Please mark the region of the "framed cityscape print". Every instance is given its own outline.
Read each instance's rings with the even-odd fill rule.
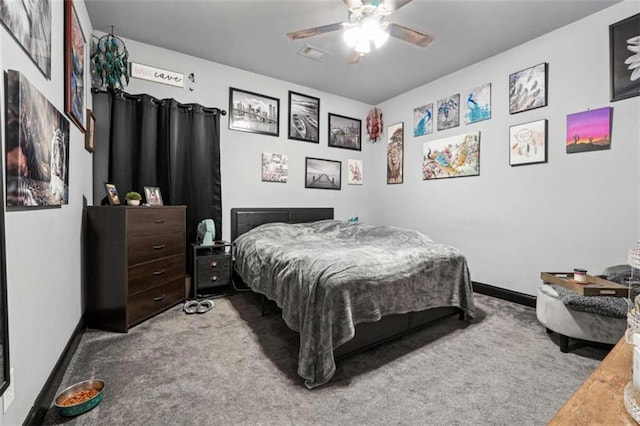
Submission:
[[[308,142],[319,143],[319,123],[320,99],[295,92],[289,91],[289,119],[288,123],[289,131],[288,138]]]
[[[72,0],[64,0],[65,12],[64,20],[65,24],[65,112],[78,127],[85,132],[85,63],[86,41],[77,15]]]
[[[456,94],[439,100],[437,102],[437,131],[458,127],[460,122],[460,95]]]
[[[543,119],[535,121],[512,126],[509,129],[509,157],[511,166],[523,165],[541,163],[547,163],[547,120]]]
[[[422,167],[423,175],[423,180],[430,180],[437,179],[479,175],[479,156],[480,132],[473,132],[427,142],[423,143],[423,163]]]
[[[305,188],[331,189],[336,190],[341,190],[341,162],[339,161],[314,158],[306,157],[305,162]]]
[[[609,26],[610,60],[611,101],[616,101],[640,95],[640,13],[613,24]]]
[[[23,208],[60,206],[69,203],[69,122],[25,76],[16,70],[7,70],[6,75],[5,151],[6,155],[6,204],[8,208]]]
[[[387,184],[398,184],[403,183],[403,165],[404,145],[403,122],[402,122],[387,126]]]
[[[361,151],[361,120],[336,114],[328,113],[329,131],[329,137],[328,146],[333,147],[355,150]]]
[[[51,0],[41,0],[28,2],[9,0],[0,0],[0,21],[45,76],[47,80],[51,78],[51,25],[52,21]],[[25,7],[26,3],[30,7]]]
[[[229,129],[273,136],[279,136],[279,99],[264,95],[235,88],[230,88],[229,101],[229,109],[230,113],[229,122]]]
[[[547,63],[542,63],[509,75],[509,113],[513,114],[547,106]]]

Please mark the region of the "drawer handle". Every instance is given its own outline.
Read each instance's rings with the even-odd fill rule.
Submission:
[[[163,219],[156,219],[153,221],[157,224],[161,224],[165,222],[165,220]]]
[[[153,300],[154,302],[158,302],[164,299],[165,298],[165,294],[162,295],[157,297],[154,297]]]
[[[216,276],[212,276],[211,281],[217,281],[218,277]]]
[[[213,268],[217,267],[218,263],[216,261],[212,261],[210,264],[211,267]]]
[[[155,276],[161,275],[165,273],[165,270],[164,269],[159,271],[154,271],[153,274]]]
[[[152,249],[157,250],[165,248],[166,245],[164,244],[160,244],[162,245],[156,245],[152,247],[154,248]]]

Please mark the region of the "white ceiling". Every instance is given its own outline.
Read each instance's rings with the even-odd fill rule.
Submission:
[[[350,52],[343,41],[341,31],[293,42],[285,36],[288,32],[347,20],[347,6],[341,0],[85,0],[94,29],[108,33],[112,25],[116,35],[335,94],[374,105],[589,15],[614,4],[619,0],[415,0],[387,17],[390,21],[435,35],[435,41],[425,49],[391,37],[381,49],[364,56],[358,65],[347,65],[347,59]],[[333,54],[327,62],[319,62],[296,54],[308,44]],[[150,65],[162,68],[162,58]]]

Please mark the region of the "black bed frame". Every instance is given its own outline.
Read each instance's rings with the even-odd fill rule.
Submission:
[[[404,335],[423,327],[430,323],[442,318],[456,314],[464,317],[462,310],[455,307],[440,307],[417,312],[410,312],[405,314],[385,316],[377,322],[357,324],[355,337],[334,350],[335,358],[341,358]],[[232,208],[231,213],[231,239],[232,243],[240,235],[260,225],[273,222],[302,223],[334,218],[334,208]]]

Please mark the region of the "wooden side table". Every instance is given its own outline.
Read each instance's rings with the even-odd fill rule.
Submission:
[[[231,288],[232,280],[232,265],[231,244],[225,241],[216,241],[213,245],[207,246],[192,244],[193,256],[193,272],[191,297],[195,299],[203,297],[211,296],[218,288],[227,286]]]
[[[585,381],[581,386],[556,414],[547,425],[637,425],[626,409],[624,403],[624,388],[631,379],[632,375],[632,350],[633,346],[625,342],[623,337],[614,347],[597,368]]]

